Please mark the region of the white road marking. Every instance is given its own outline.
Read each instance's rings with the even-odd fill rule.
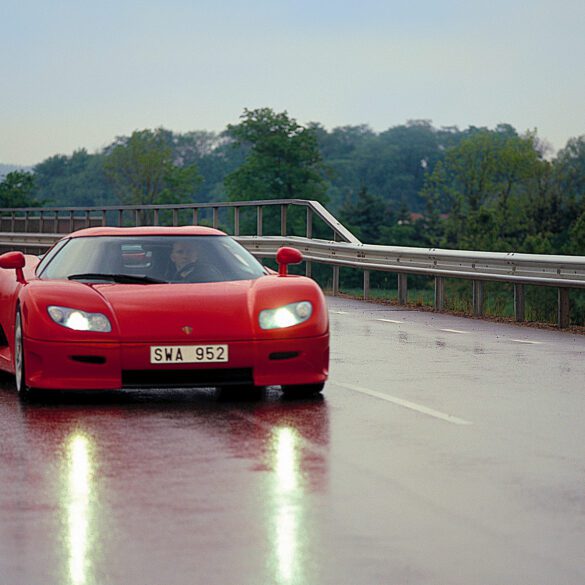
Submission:
[[[330,311],[330,313],[337,314],[341,315],[348,314],[348,312],[344,311]]]
[[[387,323],[403,324],[404,322],[405,321],[388,319],[381,318],[377,318],[376,321],[389,322]]]
[[[347,389],[387,401],[397,405],[432,417],[458,425],[472,425],[473,423],[463,419],[431,409],[422,405],[415,403],[396,397],[378,392],[359,386],[331,380],[332,383]]]
[[[447,332],[452,333],[463,334],[467,332],[461,330],[451,329],[443,328],[445,329],[439,329],[439,331]]]
[[[511,339],[510,341],[523,344],[541,344],[544,342],[537,341],[525,340],[515,339]]]

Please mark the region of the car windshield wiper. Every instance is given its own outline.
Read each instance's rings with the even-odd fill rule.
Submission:
[[[116,283],[129,284],[159,284],[166,283],[169,281],[153,278],[148,276],[142,275],[95,273],[84,273],[78,274],[69,275],[67,278],[71,280],[102,280],[111,281]]]

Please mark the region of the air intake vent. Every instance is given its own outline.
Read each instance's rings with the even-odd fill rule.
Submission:
[[[298,357],[299,353],[298,351],[291,351],[289,352],[276,352],[269,354],[269,359],[274,360],[284,360],[291,359],[297,357]]]
[[[177,370],[122,370],[122,384],[124,388],[154,388],[177,387],[211,387],[232,385],[253,384],[253,372],[251,368],[229,369],[199,369]]]
[[[71,360],[76,361],[83,363],[98,364],[105,364],[107,359],[103,356],[87,355],[74,355],[69,357]]]

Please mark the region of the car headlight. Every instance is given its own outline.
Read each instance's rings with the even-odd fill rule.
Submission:
[[[107,317],[101,313],[91,313],[76,309],[58,306],[49,306],[47,309],[49,315],[55,323],[74,330],[82,331],[111,332],[111,324]]]
[[[309,319],[312,313],[312,304],[308,301],[292,303],[275,309],[269,309],[261,311],[259,315],[259,324],[262,329],[274,329],[290,327],[301,323]]]

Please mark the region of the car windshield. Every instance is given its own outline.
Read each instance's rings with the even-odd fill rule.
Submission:
[[[109,236],[72,238],[61,244],[55,252],[47,254],[40,263],[37,273],[41,279],[68,279],[92,282],[119,282],[133,284],[154,284],[162,282],[214,282],[255,279],[267,273],[262,265],[244,248],[228,236]]]

